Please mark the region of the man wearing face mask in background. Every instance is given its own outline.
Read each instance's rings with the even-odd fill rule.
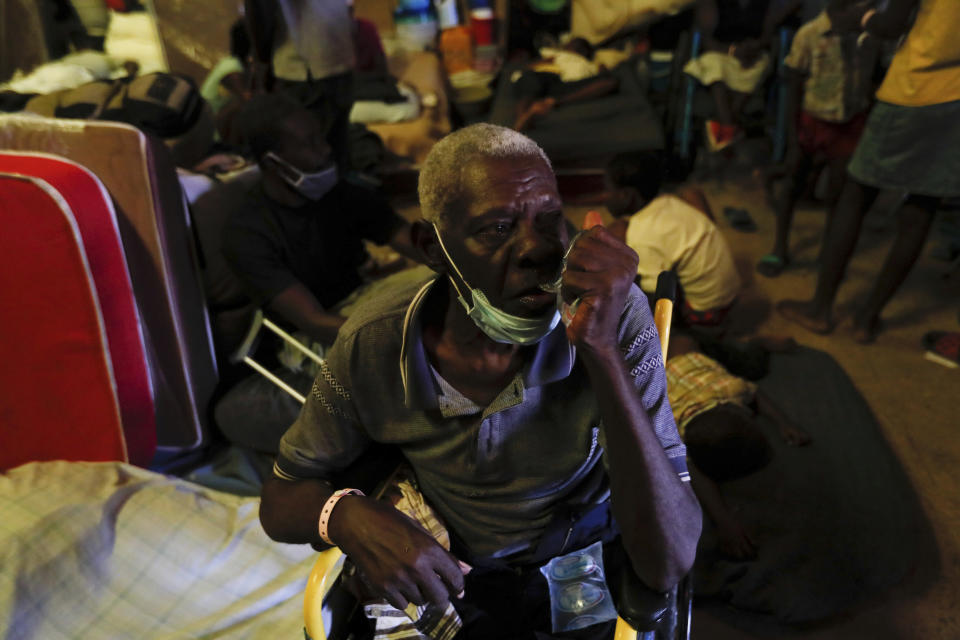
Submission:
[[[248,102],[239,118],[245,141],[260,166],[262,177],[249,192],[246,203],[231,214],[224,226],[222,240],[223,255],[249,297],[274,321],[322,345],[331,345],[345,319],[333,310],[364,282],[360,271],[369,258],[362,241],[390,246],[405,256],[417,257],[410,240],[410,227],[379,195],[341,180],[324,137],[324,126],[315,115],[284,94],[258,95]],[[229,440],[260,451],[275,452],[280,436],[299,411],[300,404],[257,373],[233,388],[216,407],[216,421]],[[274,372],[305,395],[313,379],[309,372],[280,367]],[[266,339],[256,359],[271,358],[274,342]]]
[[[264,483],[260,515],[266,533],[279,542],[340,545],[374,594],[402,611],[408,603],[454,606],[464,626],[456,638],[550,638],[550,608],[546,583],[538,568],[550,559],[600,541],[611,551],[604,559],[608,576],[628,562],[642,581],[655,590],[671,589],[691,568],[701,525],[700,510],[688,483],[684,449],[671,414],[656,328],[643,293],[633,284],[637,255],[602,226],[586,231],[571,245],[554,174],[544,153],[531,139],[504,127],[477,123],[437,142],[421,169],[419,191],[423,219],[414,225],[414,240],[435,275],[365,301],[341,329],[298,419],[282,438],[273,476]],[[396,444],[414,471],[418,488],[451,532],[449,553],[412,520],[386,505],[331,482],[375,441]],[[598,623],[565,637],[592,638],[612,637],[610,623]],[[547,292],[564,264],[559,295]],[[559,318],[558,307],[576,303],[576,313]],[[474,567],[464,577],[457,559]]]

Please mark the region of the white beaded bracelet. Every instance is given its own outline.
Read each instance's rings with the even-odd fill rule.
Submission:
[[[329,538],[328,529],[329,518],[338,501],[345,496],[350,495],[355,495],[364,496],[365,494],[358,489],[347,488],[338,490],[333,493],[324,504],[321,510],[318,523],[318,529],[321,539],[328,544],[334,545],[336,544]]]

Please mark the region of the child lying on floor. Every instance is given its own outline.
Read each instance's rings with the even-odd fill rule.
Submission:
[[[780,437],[791,446],[804,446],[812,440],[807,433],[795,426],[755,384],[730,374],[720,363],[699,352],[696,341],[687,334],[675,334],[671,340],[666,368],[669,398],[677,425],[687,447],[688,461],[693,488],[703,508],[716,526],[721,552],[738,559],[750,559],[756,556],[756,543],[727,506],[719,490],[718,483],[739,478],[759,470],[768,464],[772,455],[770,445],[756,419],[763,414],[777,425]]]

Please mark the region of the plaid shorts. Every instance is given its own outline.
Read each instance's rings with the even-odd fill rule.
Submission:
[[[867,116],[866,111],[858,114],[846,122],[831,122],[819,119],[803,111],[799,117],[797,132],[799,146],[804,153],[810,156],[820,153],[828,160],[852,156],[858,144],[866,122]]]

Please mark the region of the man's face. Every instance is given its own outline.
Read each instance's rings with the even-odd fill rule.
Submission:
[[[331,150],[325,138],[325,133],[318,119],[308,111],[302,110],[288,116],[283,127],[284,131],[275,149],[275,153],[286,162],[305,173],[315,172],[329,167],[332,162]],[[284,167],[274,165],[276,170],[282,173]]]
[[[481,289],[492,304],[511,314],[528,317],[540,316],[556,303],[555,294],[545,293],[537,286],[551,281],[556,277],[569,238],[554,175],[544,161],[537,157],[517,157],[499,160],[486,159],[475,161],[464,175],[466,198],[451,214],[441,230],[444,245],[469,285]]]

